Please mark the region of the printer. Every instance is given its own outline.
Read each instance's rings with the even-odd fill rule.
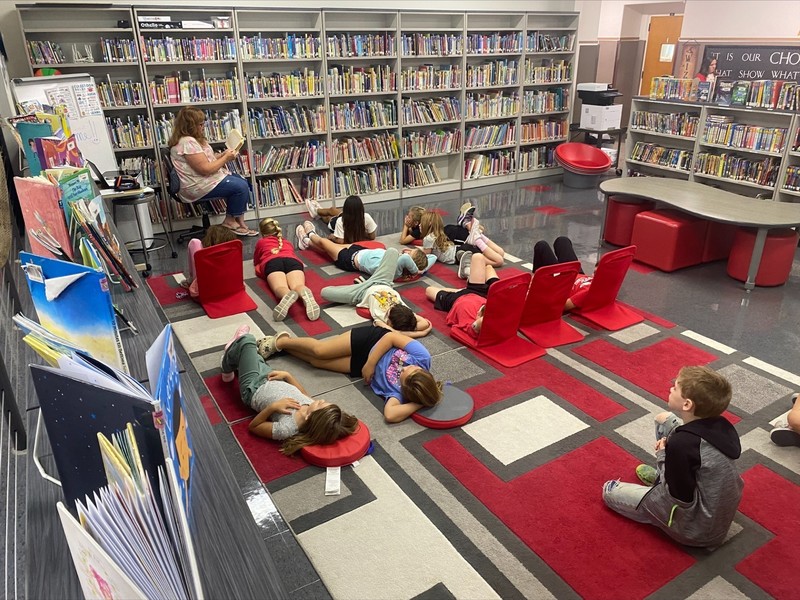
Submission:
[[[620,128],[622,110],[623,106],[614,104],[615,99],[623,95],[616,89],[611,88],[611,84],[601,83],[581,83],[577,85],[578,96],[582,102],[580,124],[580,128],[596,131],[602,131]]]

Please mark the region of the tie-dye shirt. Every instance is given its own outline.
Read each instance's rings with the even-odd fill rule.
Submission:
[[[395,397],[402,403],[404,402],[400,390],[400,372],[403,367],[409,365],[417,365],[429,371],[431,364],[431,356],[427,349],[418,341],[412,341],[406,345],[405,349],[393,348],[378,360],[371,384],[372,391],[387,400],[391,397]]]

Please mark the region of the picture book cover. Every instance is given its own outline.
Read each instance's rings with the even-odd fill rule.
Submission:
[[[712,83],[708,81],[699,81],[697,87],[697,102],[709,102],[711,94]]]
[[[750,88],[750,81],[736,81],[733,85],[731,91],[731,97],[730,104],[733,106],[744,106],[746,105]]]
[[[21,139],[24,152],[29,168],[29,175],[34,176],[39,175],[43,168],[40,162],[35,141],[38,138],[50,136],[54,133],[49,123],[27,122],[17,122],[15,127]]]
[[[723,106],[729,106],[731,103],[732,95],[732,91],[734,83],[733,81],[726,81],[717,79],[714,97],[716,104]]]
[[[35,139],[36,150],[41,168],[52,168],[67,165],[78,167],[84,166],[84,160],[80,152],[75,136],[72,135],[64,139],[52,137],[43,137]]]
[[[72,203],[78,200],[93,201],[96,195],[91,175],[88,168],[82,167],[64,167],[66,168],[45,169],[46,176],[61,189],[61,200],[68,228],[72,223]],[[104,209],[102,206],[97,210],[102,212],[102,219],[105,223]],[[97,202],[102,205],[102,201]]]
[[[83,265],[38,256],[20,251],[20,258],[40,324],[55,335],[65,339],[95,358],[128,373],[128,369],[110,293],[108,279],[105,273]]]
[[[23,215],[26,233],[29,240],[31,251],[39,256],[50,257],[72,261],[74,256],[71,238],[69,234],[61,202],[60,189],[48,180],[42,177],[29,177],[25,178],[15,177],[14,182]]]

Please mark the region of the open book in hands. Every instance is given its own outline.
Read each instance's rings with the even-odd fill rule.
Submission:
[[[245,141],[243,135],[239,130],[234,128],[230,130],[227,136],[225,144],[227,149],[237,151],[241,148]]]

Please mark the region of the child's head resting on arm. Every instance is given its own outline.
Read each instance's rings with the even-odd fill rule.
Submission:
[[[395,304],[386,312],[386,321],[389,326],[396,331],[407,332],[415,331],[417,323],[416,316],[411,309],[404,305],[400,304]]]
[[[310,445],[322,445],[331,444],[343,437],[353,434],[358,426],[358,419],[352,415],[341,410],[337,404],[331,404],[321,400],[317,400],[308,405],[306,417],[302,424],[298,428],[299,432],[282,443],[281,452],[287,456],[292,455],[304,447]]]
[[[424,407],[429,408],[437,405],[440,401],[443,395],[443,386],[442,382],[435,380],[432,374],[428,371],[418,366],[412,370],[407,367],[401,373],[401,392],[404,402],[420,404]]]

